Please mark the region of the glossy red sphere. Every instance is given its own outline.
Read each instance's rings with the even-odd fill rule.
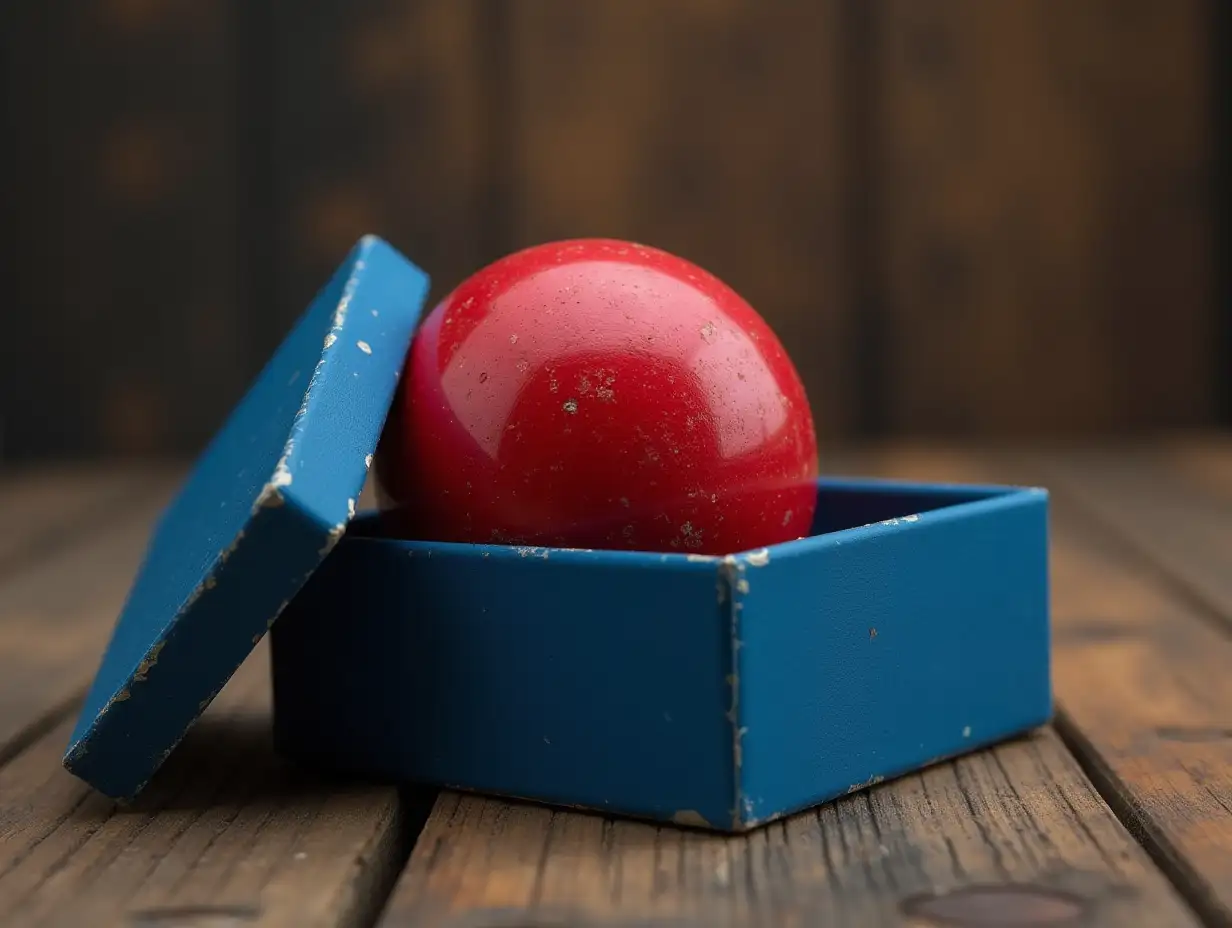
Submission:
[[[412,344],[396,404],[381,447],[378,478],[405,534],[434,540],[726,554],[807,535],[814,512],[817,457],[813,422],[804,389],[783,347],[761,317],[729,287],[700,267],[657,249],[615,240],[574,240],[541,245],[505,257],[471,276],[431,311]]]

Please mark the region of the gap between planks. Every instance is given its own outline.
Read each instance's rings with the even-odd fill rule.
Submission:
[[[373,921],[407,855],[424,799],[389,787],[315,776],[278,760],[271,743],[267,648],[263,643],[225,688],[142,795],[131,804],[114,804],[63,771],[58,763],[72,723],[67,720],[0,770],[0,923],[30,925],[185,926],[203,924],[286,926],[363,926]]]
[[[1054,733],[1047,730],[940,765],[734,837],[452,793],[441,795],[380,923],[385,928],[555,928],[620,928],[626,926],[888,925],[904,923],[902,904],[922,893],[1009,883],[1072,895],[1088,907],[1085,925],[1197,925],[1195,918],[1096,793]]]
[[[468,928],[535,925],[615,928],[622,925],[900,924],[900,902],[915,893],[1007,882],[1073,890],[1092,906],[1082,924],[1155,926],[1197,923],[1177,892],[1097,792],[1055,734],[1049,731],[954,761],[766,827],[746,837],[727,838],[450,793],[440,797],[381,922],[385,927]],[[1054,536],[1054,575],[1057,579],[1058,688],[1064,696],[1082,693],[1082,662],[1099,658],[1075,650],[1094,611],[1094,631],[1149,624],[1150,612],[1134,611],[1134,598],[1147,593],[1159,607],[1167,595],[1148,584],[1065,514]],[[966,455],[887,455],[856,468],[932,480],[1004,479]],[[1127,696],[1114,687],[1096,718],[1117,738],[1155,738],[1159,731],[1130,716],[1128,733],[1116,716],[1116,703]],[[1189,882],[1177,879],[1210,924],[1224,924],[1222,914]],[[1187,793],[1180,798],[1201,810],[1202,797]]]
[[[95,669],[134,572],[144,552],[149,526],[171,493],[176,478],[144,476],[147,492],[137,500],[125,495],[118,509],[98,507],[95,518],[78,522],[79,530],[71,539],[66,535],[56,552],[27,560],[24,567],[0,579],[0,759],[10,755],[74,705]],[[83,498],[67,492],[64,498]]]
[[[62,638],[64,612],[90,607],[85,598],[53,594],[52,587],[65,588],[64,574],[79,576],[78,568],[96,563],[98,551],[90,539],[99,534],[111,539],[117,525],[144,524],[149,498],[167,485],[174,468],[153,464],[139,467],[51,466],[4,473],[0,482],[0,593],[0,722],[0,765],[12,757],[67,714],[81,696],[82,685],[63,687],[58,676],[62,658],[73,650],[73,641]],[[122,554],[106,563],[122,570],[131,562]],[[98,595],[87,579],[82,593]],[[108,599],[103,594],[96,606],[105,608]]]
[[[761,924],[765,918],[863,915],[874,921],[893,919],[897,899],[911,891],[1014,878],[1077,891],[1096,902],[1095,924],[1130,924],[1131,914],[1152,925],[1193,924],[1188,913],[1094,792],[1055,737],[1048,732],[918,774],[740,838],[725,838],[450,794],[440,801],[385,914],[385,924],[464,925],[524,925],[532,912],[542,924],[608,925],[699,914],[705,924]],[[204,913],[244,913],[245,922],[265,924],[360,924],[377,908],[382,879],[390,879],[399,855],[388,848],[409,831],[398,819],[402,807],[394,791],[314,783],[298,796],[282,782],[277,795],[293,794],[290,808],[271,811],[260,783],[291,775],[269,758],[229,771],[225,757],[248,756],[241,733],[263,710],[224,715],[253,697],[241,691],[236,704],[220,700],[218,723],[202,725],[136,809],[110,812],[58,768],[60,730],[41,740],[0,772],[1,782],[31,768],[38,783],[20,792],[7,783],[0,791],[0,912],[11,880],[27,913],[66,922],[89,901],[90,918],[111,910],[123,925]],[[230,816],[217,793],[195,807],[202,817],[214,816],[215,827],[186,825],[155,798],[179,789],[193,795],[239,788],[267,801]],[[289,823],[304,821],[333,864],[297,874],[284,860]],[[21,839],[40,830],[71,837],[49,862]],[[230,841],[249,847],[269,881],[253,881],[248,857],[217,853]],[[152,875],[178,866],[193,874],[167,887]],[[1016,827],[1024,816],[1050,825],[1033,832]],[[193,775],[186,786],[171,772],[188,764]],[[137,888],[119,906],[111,887]],[[247,875],[251,882],[216,876],[219,868]],[[249,839],[225,838],[239,820]],[[330,806],[322,826],[313,811]]]
[[[1232,571],[1231,529],[1225,522],[1222,539],[1205,535],[1204,570],[1179,577],[1171,571],[1181,550],[1170,548],[1166,539],[1193,539],[1189,518],[1228,505],[1213,495],[1213,487],[1151,464],[1158,452],[1142,449],[1111,454],[973,455],[936,451],[890,451],[849,463],[882,475],[965,482],[975,480],[1045,484],[1052,490],[1052,568],[1055,689],[1061,714],[1059,728],[1106,799],[1209,926],[1232,926],[1232,676],[1232,644],[1227,625],[1211,621],[1211,584],[1197,592],[1204,605],[1196,604],[1191,581],[1215,578],[1223,562]],[[1205,465],[1208,476],[1232,464],[1227,443],[1209,447]]]
[[[144,484],[144,496],[119,495],[118,508],[94,507],[100,495],[71,484],[43,493],[45,507],[25,506],[29,525],[43,524],[40,512],[64,525],[65,540],[53,554],[21,560],[22,569],[0,580],[0,750],[6,755],[0,763],[0,924],[171,926],[222,924],[357,926],[372,923],[429,805],[421,796],[386,787],[318,781],[278,764],[271,747],[267,653],[264,645],[248,661],[136,804],[119,808],[66,773],[59,764],[74,719],[68,718],[95,668],[144,550],[152,525],[179,481],[138,471],[116,480]],[[78,521],[78,531],[70,535],[70,510],[98,514]],[[85,476],[86,484],[98,488],[110,482]]]
[[[1232,537],[1232,436],[1214,436],[1207,438],[1179,437],[1141,445],[1032,456],[1031,465],[1056,487],[1080,498],[1085,508],[1122,538],[1125,545],[1232,631]]]

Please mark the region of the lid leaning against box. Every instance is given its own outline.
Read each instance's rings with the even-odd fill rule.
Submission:
[[[87,697],[63,761],[67,769],[101,792],[119,800],[137,795],[341,537],[354,513],[428,289],[428,276],[378,238],[363,238],[308,308],[203,453],[158,524]]]

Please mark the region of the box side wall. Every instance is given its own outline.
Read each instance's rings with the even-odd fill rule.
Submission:
[[[769,556],[761,567],[742,559],[737,584],[740,610],[738,662],[741,756],[739,803],[745,826],[837,796],[1034,727],[1051,717],[1046,494],[1030,491],[881,526],[840,543],[819,544],[784,557]]]
[[[728,827],[734,789],[726,664],[730,635],[716,562],[662,565],[658,558],[634,559],[528,549],[486,552],[454,545],[433,551],[388,540],[344,540],[274,628],[273,649],[277,741],[286,754],[332,768],[660,819]]]

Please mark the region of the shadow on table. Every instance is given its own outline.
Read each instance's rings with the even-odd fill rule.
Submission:
[[[270,811],[293,810],[298,814],[306,813],[341,795],[371,793],[390,788],[391,784],[323,771],[305,769],[278,755],[274,750],[271,717],[266,711],[237,714],[207,715],[196,724],[146,788],[132,803],[126,805],[127,811],[152,814],[159,811],[199,811],[219,807],[269,806]],[[429,810],[438,790],[414,784],[398,787],[402,809]]]

